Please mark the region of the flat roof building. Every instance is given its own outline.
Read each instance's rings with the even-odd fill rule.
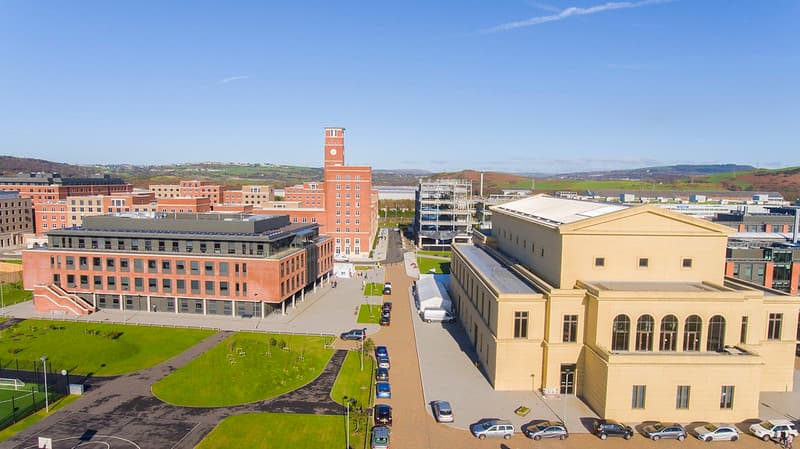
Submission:
[[[541,389],[544,394],[573,394],[581,397],[599,416],[624,420],[737,421],[758,415],[760,391],[785,391],[793,389],[795,335],[800,307],[797,298],[725,276],[725,254],[730,228],[649,205],[630,207],[537,195],[492,207],[492,233],[476,233],[475,244],[453,244],[450,289],[457,313],[475,349],[486,377],[497,391]]]
[[[85,216],[82,226],[51,231],[47,233],[48,246],[23,252],[25,289],[34,290],[34,304],[38,311],[56,310],[68,313],[86,314],[95,308],[114,308],[134,310],[245,316],[263,316],[275,310],[282,310],[286,302],[303,296],[306,289],[328,277],[333,267],[333,245],[330,239],[319,236],[317,224],[292,224],[286,215],[213,214],[156,213]]]

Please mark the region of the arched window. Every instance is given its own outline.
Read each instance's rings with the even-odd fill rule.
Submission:
[[[614,318],[612,326],[612,351],[628,351],[629,345],[630,319],[625,315],[619,315]]]
[[[685,320],[684,327],[684,336],[683,351],[700,351],[700,339],[702,328],[702,321],[700,317],[696,315],[691,315]]]
[[[637,322],[635,351],[652,351],[653,347],[654,320],[651,315],[642,315]]]
[[[678,320],[674,315],[668,315],[662,319],[660,330],[660,340],[659,351],[676,351],[677,342]]]
[[[707,351],[722,351],[724,346],[725,330],[726,325],[725,320],[722,316],[716,315],[710,319],[707,340]]]

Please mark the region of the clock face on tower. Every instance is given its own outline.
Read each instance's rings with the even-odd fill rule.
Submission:
[[[330,149],[329,153],[332,155],[336,155],[337,154],[337,150],[335,149]]]

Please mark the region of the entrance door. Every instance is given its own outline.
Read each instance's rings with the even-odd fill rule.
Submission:
[[[576,364],[561,364],[561,371],[560,394],[574,394],[574,388],[576,368]]]

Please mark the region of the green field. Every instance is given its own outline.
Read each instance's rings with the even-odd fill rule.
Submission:
[[[363,291],[364,296],[383,296],[383,284],[377,283],[367,283]]]
[[[262,413],[248,413],[229,417],[224,420],[197,445],[196,449],[221,449],[244,448],[277,449],[333,448],[345,447],[345,425],[343,416],[306,415],[296,414]],[[351,440],[351,446],[358,449],[364,446],[353,445]]]
[[[30,300],[32,299],[32,292],[23,289],[21,281],[14,283],[2,283],[3,303],[6,306]]]
[[[370,305],[364,304],[360,306],[358,315],[357,319],[357,323],[368,324],[378,324],[380,319],[382,306],[380,305]]]
[[[152,392],[163,401],[178,405],[191,406],[227,406],[264,400],[293,390],[308,383],[319,375],[333,353],[332,349],[324,349],[325,337],[247,333],[236,333],[213,348],[153,385]]]
[[[23,419],[39,408],[44,408],[45,398],[44,387],[40,385],[30,383],[16,390],[11,386],[4,386],[0,387],[0,427],[6,426]],[[50,401],[53,402],[60,396],[49,390],[47,395]]]
[[[429,273],[431,269],[435,270],[436,274],[450,274],[450,261],[445,260],[428,258],[424,257],[418,257],[417,260],[419,270],[421,274],[425,274]]]
[[[35,413],[20,420],[6,428],[0,431],[0,443],[22,431],[60,409],[80,398],[80,396],[74,395],[68,395],[54,403],[50,403],[50,410],[49,414],[43,409]]]
[[[444,257],[449,259],[452,255],[452,251],[417,251],[417,255],[422,256],[429,256]]]
[[[344,404],[345,397],[351,400],[351,407],[361,407],[365,409],[371,405],[372,395],[371,385],[374,374],[374,359],[368,354],[363,355],[363,371],[361,367],[361,354],[357,351],[349,351],[331,391],[331,397],[336,403]],[[353,413],[351,417],[350,427],[351,431],[351,445],[355,448],[363,447],[364,443],[363,439],[365,434],[362,430],[356,433],[356,429],[368,429],[369,420],[367,416]]]
[[[90,374],[102,376],[123,374],[150,367],[174,357],[215,332],[206,330],[186,329],[76,322],[39,320],[26,320],[0,332],[0,363],[7,365],[16,359],[20,361],[20,368],[27,369],[23,364],[38,361],[41,356],[49,356],[48,365],[57,370],[65,369],[71,373]]]

